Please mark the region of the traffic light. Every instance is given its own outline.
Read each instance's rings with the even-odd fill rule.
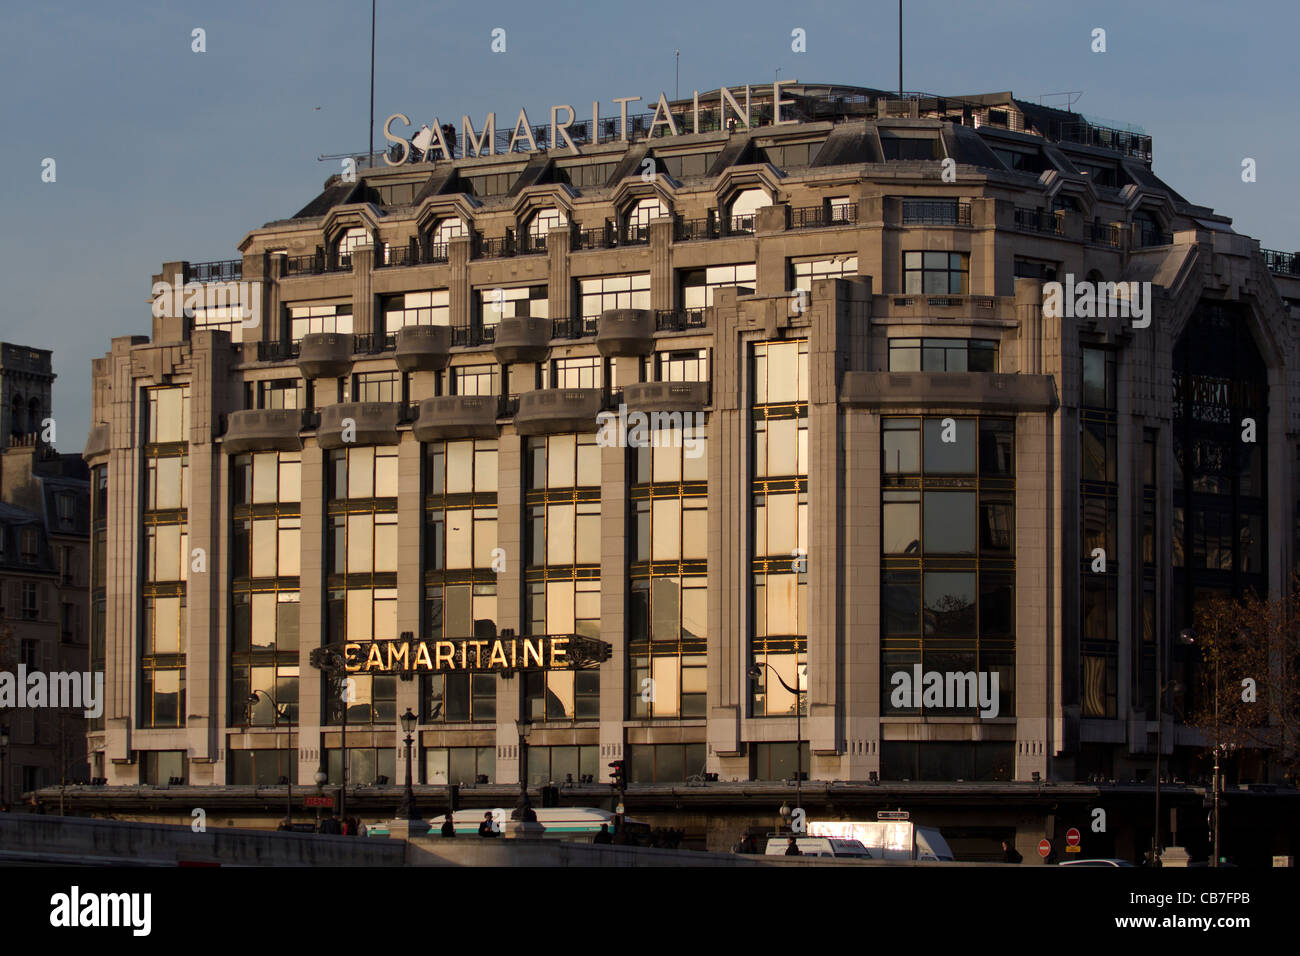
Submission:
[[[617,760],[609,763],[611,774],[611,785],[618,789],[622,790],[625,786],[626,782],[626,778],[623,760]]]

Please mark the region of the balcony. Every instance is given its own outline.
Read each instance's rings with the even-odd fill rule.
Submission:
[[[1016,207],[1014,211],[1014,223],[1017,228],[1028,231],[1048,235],[1064,235],[1064,219],[1054,213],[1042,210],[1020,207]]]
[[[516,429],[521,435],[532,435],[552,433],[594,431],[598,428],[597,416],[606,406],[606,392],[602,389],[550,389],[525,392],[519,396],[519,409],[515,416]]]
[[[448,261],[448,247],[446,243],[439,243],[423,248],[418,246],[413,250],[409,245],[396,248],[389,247],[385,261],[377,262],[375,268],[389,268],[444,263]]]
[[[347,445],[381,445],[396,444],[399,439],[397,428],[404,406],[400,403],[341,403],[322,407],[320,411],[320,422],[317,433],[318,444],[324,449],[338,448]],[[345,427],[348,431],[345,442]]]
[[[850,225],[857,222],[858,208],[856,203],[839,203],[832,205],[823,204],[818,206],[794,208],[790,210],[790,229],[820,228],[829,226]]]
[[[678,332],[706,328],[706,309],[694,309],[692,310],[660,310],[655,313],[656,332]]]
[[[597,348],[602,356],[639,356],[651,354],[654,350],[655,314],[649,310],[635,309],[605,310],[598,319]]]
[[[425,399],[419,403],[418,412],[413,431],[417,439],[422,442],[466,438],[495,438],[498,434],[496,421],[501,410],[501,401],[498,396],[467,396],[449,395]]]
[[[299,346],[298,365],[304,377],[311,379],[322,378],[337,378],[350,372],[354,347],[354,336],[350,333],[310,333],[303,336]]]
[[[513,317],[502,319],[495,328],[494,353],[501,363],[528,362],[539,362],[545,359],[549,351],[549,343],[552,336],[552,321],[546,318]]]
[[[192,263],[188,264],[188,280],[196,282],[217,282],[236,281],[242,279],[242,259]]]
[[[648,412],[695,412],[704,410],[711,401],[711,382],[646,382],[628,384],[623,390],[623,400],[629,410]]]
[[[1296,276],[1300,276],[1300,253],[1291,253],[1266,249],[1260,249],[1264,256],[1266,269],[1273,273]]]
[[[1086,241],[1091,244],[1100,245],[1116,248],[1120,247],[1120,228],[1114,224],[1090,222],[1085,224],[1085,231]]]
[[[287,256],[285,260],[285,267],[284,276],[289,277],[317,275],[338,272],[351,272],[351,256],[338,257],[332,256],[327,257],[322,252],[314,255],[300,256]]]
[[[401,329],[396,333],[395,360],[397,366],[402,372],[421,371],[440,371],[446,367],[449,361],[452,341],[452,329],[448,326],[429,325],[425,326],[409,326]]]
[[[485,259],[512,257],[515,253],[514,242],[511,236],[486,238],[480,240],[479,249],[479,257]]]
[[[901,221],[903,225],[961,225],[968,226],[972,223],[971,204],[954,200],[903,200],[901,204]]]
[[[396,333],[388,334],[373,332],[373,333],[354,335],[354,354],[378,354],[394,350],[396,344]]]
[[[552,321],[552,338],[578,339],[598,335],[598,318],[594,316],[580,316],[582,317],[559,318]]]
[[[703,219],[678,220],[675,227],[674,235],[675,241],[680,242],[713,239],[720,237],[717,222],[713,217]]]
[[[257,362],[283,362],[295,360],[299,357],[300,343],[296,342],[274,341],[257,341]]]
[[[1173,241],[1172,233],[1167,233],[1146,223],[1137,222],[1133,224],[1134,245],[1138,248],[1144,248],[1168,245],[1172,245]]]
[[[222,444],[228,454],[238,454],[251,451],[300,451],[304,445],[299,434],[304,425],[304,411],[300,409],[251,409],[232,412],[227,416],[227,425]]]
[[[609,248],[617,246],[617,238],[607,225],[600,228],[577,230],[572,248],[576,251]]]
[[[729,222],[729,235],[755,235],[757,212],[742,215],[732,216]]]
[[[519,243],[518,255],[523,255],[544,254],[547,250],[547,237],[545,234],[533,236],[525,234]]]

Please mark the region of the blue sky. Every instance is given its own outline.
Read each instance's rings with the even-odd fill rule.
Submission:
[[[80,451],[89,425],[90,359],[107,351],[112,336],[149,333],[150,278],[164,260],[233,259],[246,231],[299,210],[339,166],[316,161],[319,154],[365,150],[368,107],[370,3],[365,0],[73,2],[7,3],[0,18],[0,170],[0,339],[55,350],[55,412],[60,450]],[[1283,2],[1105,2],[906,0],[904,19],[904,86],[947,95],[1008,90],[1023,98],[1083,90],[1075,107],[1084,113],[1143,126],[1154,138],[1155,172],[1192,201],[1213,207],[1268,248],[1300,249],[1295,164],[1300,138],[1294,105],[1297,7]],[[537,124],[552,103],[573,103],[582,117],[596,98],[610,115],[614,97],[673,94],[675,49],[681,50],[681,91],[784,79],[891,87],[897,84],[897,5],[894,1],[654,3],[505,2],[473,4],[378,0],[375,126],[392,112],[405,112],[416,124],[496,111],[501,126],[523,105]],[[1107,53],[1091,53],[1091,31],[1107,31]],[[1241,182],[1242,158],[1257,161],[1257,182]],[[506,53],[490,52],[491,31],[506,29]],[[791,30],[806,30],[807,53],[791,52]],[[191,30],[205,29],[207,52],[191,52]],[[45,157],[57,162],[57,182],[40,181]]]

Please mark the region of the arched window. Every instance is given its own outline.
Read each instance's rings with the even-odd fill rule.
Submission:
[[[438,221],[431,235],[431,242],[435,248],[442,247],[444,256],[447,245],[452,238],[468,235],[468,230],[463,220],[458,217],[451,217]]]
[[[546,247],[546,237],[551,229],[567,225],[567,220],[562,211],[554,207],[535,212],[528,223],[527,236],[527,250],[534,251],[544,251]]]
[[[40,399],[35,397],[29,400],[27,425],[29,433],[38,433],[40,429],[43,417],[41,411]]]
[[[655,219],[668,216],[669,212],[668,207],[659,198],[646,198],[638,201],[632,206],[627,215],[625,241],[629,243],[643,243],[649,241],[649,223]]]
[[[731,201],[730,208],[731,233],[754,233],[755,216],[758,209],[772,205],[771,199],[765,190],[761,188],[748,188],[740,191]]]
[[[15,395],[12,400],[11,405],[11,434],[16,436],[25,434],[24,421],[24,403],[21,396]]]
[[[339,240],[337,250],[339,266],[344,269],[350,267],[352,254],[358,247],[371,246],[371,240],[366,230],[362,227],[354,227],[348,229]]]

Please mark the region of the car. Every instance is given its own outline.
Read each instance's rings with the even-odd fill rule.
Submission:
[[[1088,866],[1111,867],[1134,867],[1133,863],[1126,860],[1115,858],[1096,858],[1092,859],[1067,860],[1059,863],[1060,866]]]
[[[801,856],[872,859],[871,853],[859,840],[809,836],[797,837],[797,843]],[[785,855],[788,847],[789,835],[775,835],[768,838],[765,854],[769,856]]]

